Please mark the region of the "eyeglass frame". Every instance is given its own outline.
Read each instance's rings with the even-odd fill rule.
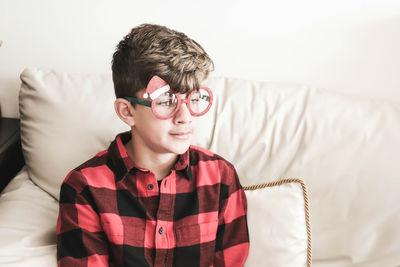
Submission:
[[[163,117],[159,115],[155,111],[155,101],[157,98],[152,100],[135,98],[136,97],[120,97],[128,101],[132,104],[137,104],[149,107],[152,109],[152,112],[155,117],[162,120],[166,120],[171,118],[175,116],[178,111],[180,110],[182,103],[182,102],[185,103],[191,115],[197,117],[202,116],[208,112],[212,105],[213,101],[213,96],[212,91],[207,87],[203,86],[198,89],[199,90],[194,90],[188,95],[186,99],[182,99],[179,95],[171,90],[167,92],[174,94],[176,98],[178,101],[177,105],[174,111],[169,115],[165,117]],[[188,102],[192,95],[201,89],[202,89],[208,92],[209,96],[209,100],[210,102],[208,106],[203,112],[199,113],[194,113],[190,107],[190,105]]]

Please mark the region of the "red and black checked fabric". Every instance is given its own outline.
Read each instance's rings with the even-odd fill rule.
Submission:
[[[124,145],[131,137],[129,132],[118,135],[107,150],[100,153],[79,167],[69,173],[61,187],[60,198],[60,208],[57,226],[57,248],[58,266],[174,266],[243,266],[248,254],[249,246],[247,223],[246,219],[247,203],[245,195],[241,187],[234,167],[219,156],[207,150],[193,146],[180,156],[170,174],[162,180],[160,188],[153,173],[145,169],[138,168],[128,156]]]

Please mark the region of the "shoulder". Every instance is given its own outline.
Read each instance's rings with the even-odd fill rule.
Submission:
[[[63,184],[67,184],[71,186],[76,190],[79,191],[83,190],[86,186],[91,186],[95,185],[97,186],[101,186],[101,184],[106,184],[110,182],[107,180],[113,179],[114,175],[109,166],[110,159],[108,150],[105,150],[98,153],[94,156],[85,162],[81,164],[69,172],[64,181]]]
[[[81,171],[90,168],[97,168],[95,167],[106,165],[108,161],[109,156],[109,152],[108,150],[104,150],[99,152],[94,156],[73,169],[75,171]]]
[[[227,160],[221,156],[211,151],[201,147],[190,145],[190,163],[192,167],[200,169],[207,169],[207,173],[220,177],[220,182],[223,183],[231,184],[237,175],[236,176],[236,171],[232,163]]]
[[[211,151],[199,146],[191,145],[190,148],[190,156],[192,160],[194,159],[198,161],[205,161],[203,162],[209,161],[213,161],[233,166],[229,161],[225,159],[221,156]]]

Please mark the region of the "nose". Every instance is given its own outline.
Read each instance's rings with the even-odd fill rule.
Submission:
[[[177,112],[174,117],[174,123],[178,123],[182,124],[184,123],[188,123],[192,122],[192,116],[188,108],[188,103],[184,101],[183,100]]]

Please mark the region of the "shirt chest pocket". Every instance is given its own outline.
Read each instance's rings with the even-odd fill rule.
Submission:
[[[218,227],[218,221],[216,220],[214,221],[191,225],[183,225],[176,228],[176,245],[179,247],[196,245],[197,244],[202,244],[214,241],[216,239],[216,235]]]
[[[102,226],[105,233],[110,242],[121,245],[123,244],[127,245],[136,246],[143,246],[144,239],[145,233],[145,229],[142,225],[129,224],[125,224],[118,222],[113,222],[103,221]]]

